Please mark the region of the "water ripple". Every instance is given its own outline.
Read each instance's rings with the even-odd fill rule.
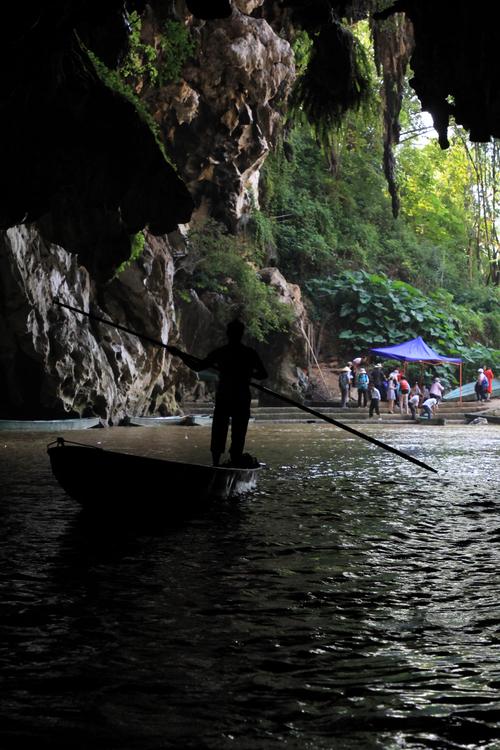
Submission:
[[[91,526],[51,479],[40,438],[10,437],[8,460],[0,464],[1,506],[0,584],[3,604],[0,661],[4,701],[0,712],[2,747],[156,750],[160,748],[260,749],[273,747],[356,750],[415,748],[473,748],[495,750],[500,746],[500,528],[498,486],[499,433],[492,427],[481,434],[491,449],[479,458],[470,448],[470,428],[376,432],[381,437],[439,467],[437,478],[320,425],[253,427],[249,442],[265,453],[269,466],[255,495],[175,527],[142,531]],[[180,451],[197,459],[208,447],[208,431],[142,430],[113,430],[98,439],[137,449],[148,439],[152,453]]]

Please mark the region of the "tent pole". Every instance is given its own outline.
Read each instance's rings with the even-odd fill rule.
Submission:
[[[462,363],[460,363],[459,366],[459,375],[460,391],[459,400],[461,406],[462,404]]]

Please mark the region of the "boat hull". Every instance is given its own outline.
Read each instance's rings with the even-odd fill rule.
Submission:
[[[477,400],[475,389],[475,381],[469,383],[463,384],[461,389],[457,388],[443,396],[443,401],[447,402],[452,401],[458,401],[462,396],[462,401],[471,402]],[[494,379],[492,383],[492,392],[491,397],[496,398],[500,397],[500,379]]]
[[[93,511],[131,512],[142,514],[182,515],[215,499],[228,499],[255,489],[259,467],[244,469],[216,467],[163,460],[116,452],[90,446],[69,443],[60,438],[56,443],[49,445],[48,452],[53,474],[63,489],[86,509]]]
[[[51,420],[28,420],[0,419],[0,431],[18,431],[41,432],[62,432],[70,430],[81,430],[103,426],[100,419],[96,418],[83,418]]]

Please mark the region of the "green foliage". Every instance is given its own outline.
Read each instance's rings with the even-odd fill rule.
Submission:
[[[133,84],[140,80],[144,80],[153,85],[157,83],[158,79],[158,72],[156,64],[157,58],[157,53],[154,46],[142,42],[141,37],[142,19],[137,11],[132,11],[129,15],[129,20],[131,31],[129,38],[129,50],[119,69],[120,76],[127,81]]]
[[[177,81],[188,58],[194,54],[196,48],[196,44],[187,27],[179,21],[171,19],[166,20],[156,47],[141,40],[142,19],[137,12],[133,11],[129,17],[132,30],[129,39],[129,51],[119,69],[119,73],[122,78],[134,87],[144,82],[153,86],[163,86],[170,82]]]
[[[169,82],[176,82],[180,77],[182,69],[189,57],[193,55],[196,48],[196,44],[187,27],[180,22],[175,20],[166,20],[160,42],[160,60],[158,68],[158,82],[161,87]]]
[[[382,169],[382,147],[375,128],[362,127],[361,115],[358,127],[347,128],[340,141],[334,146],[329,162],[306,126],[297,127],[288,137],[294,153],[293,161],[288,161],[282,151],[272,154],[267,160],[263,170],[262,212],[270,217],[281,270],[287,277],[299,284],[314,276],[335,273],[343,269],[356,269],[361,266],[374,271],[379,269],[391,274],[399,273],[400,265],[402,278],[410,279],[404,268],[405,259],[412,256],[413,248],[418,242],[402,221],[393,221],[391,206]]]
[[[439,315],[451,316],[455,332],[464,347],[477,340],[486,346],[498,349],[500,324],[500,291],[498,287],[486,287],[477,274],[469,275],[467,213],[471,190],[467,182],[469,171],[460,152],[443,152],[433,143],[408,146],[401,158],[403,204],[405,208],[400,219],[394,220],[381,166],[382,158],[378,124],[364,113],[351,117],[343,129],[328,161],[307,128],[298,126],[289,136],[295,158],[290,162],[281,151],[269,156],[263,171],[262,211],[268,215],[281,270],[290,279],[306,287],[308,281],[356,271],[361,267],[369,274],[376,273],[389,279],[398,279],[420,290],[419,294],[432,305],[430,317],[419,333],[434,340],[437,348],[454,346],[454,335],[447,331],[429,334],[441,326]],[[391,326],[382,333],[373,330],[366,338],[365,344],[377,343],[370,336],[379,334],[383,341],[392,341],[396,328]],[[346,326],[345,341],[351,336],[352,326]],[[409,332],[398,339],[410,338]]]
[[[303,75],[307,68],[309,62],[313,45],[313,41],[307,32],[303,30],[301,30],[296,33],[291,45],[294,56],[296,75],[299,76]]]
[[[289,306],[282,303],[273,288],[262,281],[252,260],[254,254],[252,245],[229,234],[224,227],[213,220],[209,220],[200,229],[191,231],[189,236],[190,256],[196,259],[195,271],[184,279],[184,283],[199,293],[210,292],[224,296],[224,306],[219,312],[221,325],[227,323],[231,317],[237,315],[244,321],[251,336],[260,341],[264,340],[272,330],[286,330],[291,322],[292,311]]]
[[[339,341],[349,341],[349,347],[365,351],[373,346],[390,342],[396,343],[421,335],[430,343],[442,349],[455,348],[462,345],[463,341],[457,330],[458,320],[454,318],[449,310],[442,311],[442,299],[429,299],[417,289],[403,281],[392,281],[386,275],[369,274],[363,271],[347,271],[334,278],[313,279],[306,284],[318,313],[325,312],[331,315],[333,324],[337,327]]]
[[[463,368],[463,376],[464,382],[475,380],[477,376],[477,369],[480,367],[485,367],[492,364],[494,368],[496,363],[500,362],[500,349],[496,348],[488,347],[476,342],[470,346],[461,347],[459,352],[455,352],[455,356],[461,357],[464,363]]]
[[[171,163],[166,153],[161,135],[160,128],[150,112],[131,86],[125,82],[118,72],[109,68],[89,49],[84,49],[93,65],[96,72],[103,83],[109,88],[126,99],[133,105],[139,116],[148,127],[152,133],[158,145],[166,160]]]
[[[127,268],[142,255],[145,245],[145,236],[143,231],[140,231],[134,235],[131,235],[131,250],[129,258],[120,265],[115,272],[115,276],[117,276]]]
[[[138,13],[134,11],[130,15],[131,29],[129,53],[118,70],[109,69],[91,50],[82,46],[92,63],[97,74],[105,85],[128,100],[151,131],[162,153],[171,166],[176,167],[166,152],[160,128],[144,101],[136,92],[138,85],[145,82],[155,86],[161,86],[171,81],[177,80],[188,57],[194,52],[195,44],[186,27],[178,21],[167,20],[164,25],[164,32],[159,41],[159,52],[154,46],[141,42],[141,30],[142,22]]]
[[[483,318],[485,335],[484,337],[488,345],[498,347],[500,343],[500,305],[497,310],[484,314],[484,318]]]
[[[369,274],[363,271],[354,272],[348,271],[337,276],[310,280],[306,285],[311,298],[316,316],[321,319],[329,318],[331,330],[336,331],[339,349],[348,354],[353,351],[366,352],[373,346],[399,343],[420,336],[430,345],[445,356],[457,356],[463,358],[471,375],[471,366],[481,362],[493,361],[499,353],[476,342],[468,347],[464,341],[464,336],[472,337],[480,319],[472,310],[455,305],[451,294],[441,289],[428,296],[406,282],[391,280],[383,274]]]
[[[259,263],[265,262],[266,258],[274,253],[276,247],[275,242],[273,221],[261,211],[254,207],[251,214],[248,227],[253,237],[255,249],[254,254],[254,260]]]
[[[357,109],[369,100],[372,92],[371,86],[373,66],[370,62],[367,50],[350,28],[333,19],[329,24],[322,26],[321,30],[311,38],[311,47],[298,45],[300,73],[296,81],[290,103],[293,114],[297,119],[304,115],[316,133],[318,140],[326,146],[330,143],[332,134],[340,125],[346,113]]]

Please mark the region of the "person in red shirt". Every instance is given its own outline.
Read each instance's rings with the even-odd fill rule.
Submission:
[[[400,413],[409,415],[409,402],[408,402],[410,390],[410,385],[404,374],[401,374],[399,379],[400,407]]]
[[[488,381],[487,396],[487,400],[490,400],[492,395],[494,374],[491,368],[491,366],[488,366],[488,367],[484,369],[484,374],[486,377]]]

